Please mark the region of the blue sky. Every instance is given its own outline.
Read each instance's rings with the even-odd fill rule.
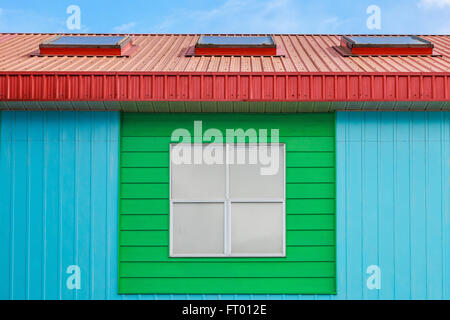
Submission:
[[[0,32],[74,32],[67,29],[66,21],[69,16],[66,12],[67,6],[78,5],[81,11],[81,29],[77,32],[100,33],[365,33],[404,34],[450,34],[450,0],[392,0],[388,1],[364,0],[230,0],[193,0],[189,1],[173,0],[160,1],[146,0],[111,1],[99,0],[39,1],[23,0],[0,0]],[[381,29],[368,29],[366,23],[369,16],[366,12],[369,5],[377,5],[381,11]]]

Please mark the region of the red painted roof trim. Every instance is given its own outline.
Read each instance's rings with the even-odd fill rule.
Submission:
[[[335,73],[331,72],[323,73],[188,73],[135,73],[69,72],[0,72],[0,101],[7,101],[446,101],[450,99],[450,73]]]

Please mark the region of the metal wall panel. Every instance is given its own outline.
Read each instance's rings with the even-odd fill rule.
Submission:
[[[1,112],[0,177],[0,237],[0,299],[101,299],[112,298],[117,286],[117,185],[119,130],[119,113],[63,112]],[[69,276],[66,272],[70,265],[78,265],[81,269],[81,290],[69,290],[65,284]]]
[[[337,112],[337,177],[338,259],[339,298],[348,299],[450,299],[450,112]],[[372,265],[380,266],[381,272],[381,290],[369,290],[367,286],[367,268]]]
[[[0,99],[6,101],[211,101],[341,101],[444,101],[450,98],[450,77],[448,72],[401,73],[395,72],[378,73],[364,72],[338,72],[316,73],[280,72],[265,73],[259,72],[232,73],[216,72],[212,73],[128,72],[87,72],[83,71],[73,72],[17,72],[0,72]]]
[[[119,114],[98,112],[1,112],[0,179],[0,281],[0,299],[300,299],[450,299],[450,112],[338,112],[336,129],[337,173],[337,263],[338,295],[301,296],[295,295],[171,295],[117,296],[117,242],[118,220],[117,214]],[[74,264],[81,267],[81,289],[71,291],[66,288],[67,267]],[[368,290],[366,283],[368,276],[367,267],[371,265],[378,265],[381,269],[381,290]]]

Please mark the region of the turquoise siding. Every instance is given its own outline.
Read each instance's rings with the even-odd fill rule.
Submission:
[[[338,262],[338,286],[339,298],[346,299],[450,299],[450,112],[338,112],[337,117],[337,172]],[[366,270],[369,265],[378,265],[381,269],[381,290],[368,290],[366,283]]]
[[[106,299],[114,297],[117,290],[116,276],[117,272],[117,187],[119,113],[65,112],[1,112],[0,177],[0,238],[0,299]],[[68,290],[66,284],[66,270],[69,265],[78,265],[81,269],[81,290]]]
[[[119,114],[102,112],[1,112],[0,168],[0,299],[270,299],[450,299],[450,112],[338,112],[336,128],[337,150],[337,269],[338,296],[258,295],[209,295],[117,296],[117,228],[119,129]],[[67,279],[66,268],[70,265],[79,265],[81,269],[81,290],[68,290],[65,284]],[[366,285],[368,265],[378,265],[381,269],[381,290],[369,290]]]

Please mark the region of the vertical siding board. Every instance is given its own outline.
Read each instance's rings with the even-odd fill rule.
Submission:
[[[443,153],[442,157],[443,161],[442,165],[443,167],[442,184],[444,185],[443,192],[443,210],[441,219],[443,234],[443,252],[444,258],[443,265],[444,275],[443,273],[444,299],[450,299],[450,112],[446,112],[444,115],[443,129],[441,139],[441,143],[443,146]]]
[[[336,163],[341,164],[340,170],[336,170],[336,190],[338,190],[336,198],[336,214],[336,225],[336,242],[337,246],[336,251],[337,273],[337,299],[346,299],[348,295],[347,280],[348,282],[348,242],[347,224],[348,216],[347,208],[348,198],[348,191],[346,187],[348,176],[348,165],[347,158],[348,154],[347,150],[348,146],[347,142],[348,136],[348,126],[336,125]],[[336,113],[336,124],[341,123],[347,123],[347,118],[349,113],[344,112]]]
[[[75,185],[77,181],[75,174],[75,120],[76,122],[75,112],[67,112],[62,119],[61,124],[61,149],[60,168],[59,175],[61,183],[59,196],[60,200],[59,214],[60,220],[60,246],[59,250],[60,260],[60,274],[65,275],[68,266],[75,265],[75,248],[74,244],[75,234]],[[67,290],[66,281],[66,276],[61,276],[60,281],[61,299],[70,300],[75,298],[73,290]]]
[[[442,170],[442,162],[443,158],[429,155],[439,155],[443,154],[440,141],[442,135],[443,113],[426,113],[426,123],[435,123],[435,125],[427,125],[426,130],[427,141],[426,148],[426,157],[427,161],[426,172],[426,220],[427,218],[426,240],[427,258],[426,256],[427,268],[427,297],[430,299],[442,299],[443,295],[443,291],[442,248],[443,231],[441,225],[441,215],[437,214],[443,212],[442,203],[442,191],[444,187],[441,182]]]
[[[12,299],[27,299],[27,286],[28,276],[27,272],[28,250],[28,235],[29,231],[28,226],[27,208],[28,196],[27,192],[28,186],[28,168],[27,164],[28,160],[28,140],[27,142],[28,122],[27,113],[23,112],[16,113],[13,138],[15,140],[14,151],[13,184],[13,190],[12,229],[13,230],[12,247],[13,255],[12,262],[14,266],[12,277],[13,284]]]
[[[110,257],[107,261],[106,286],[107,284],[106,291],[107,294],[106,299],[119,299],[118,290],[118,203],[119,196],[118,191],[119,181],[118,177],[119,167],[119,150],[120,114],[117,112],[104,114],[108,125],[107,148],[107,156],[108,154],[107,165],[106,192],[107,220],[107,256]]]
[[[60,201],[59,197],[60,183],[58,174],[60,165],[60,114],[56,112],[45,113],[46,118],[45,157],[44,155],[45,167],[45,205],[44,209],[45,219],[45,236],[44,241],[45,249],[44,253],[45,257],[44,274],[45,283],[44,292],[45,299],[55,300],[60,298],[59,281],[60,274],[59,263],[59,236],[60,238],[59,227],[60,223],[59,218],[59,205]]]
[[[28,151],[29,156],[28,160],[29,172],[28,178],[29,182],[28,194],[29,192],[28,214],[29,218],[28,222],[30,231],[29,239],[29,250],[28,255],[29,257],[28,270],[29,277],[28,282],[29,294],[27,298],[35,300],[44,298],[42,290],[43,286],[43,251],[44,247],[43,240],[43,203],[44,195],[42,186],[44,182],[44,170],[43,172],[44,162],[43,154],[44,146],[44,128],[43,124],[44,114],[40,112],[33,112],[29,114]]]
[[[411,153],[412,164],[411,169],[411,175],[412,179],[411,184],[412,191],[411,200],[411,239],[412,263],[411,267],[412,275],[412,299],[426,299],[427,285],[426,242],[426,230],[427,226],[426,213],[426,191],[425,186],[427,182],[426,171],[425,169],[427,164],[425,146],[426,132],[425,112],[415,112],[412,115],[411,140],[412,138]]]
[[[395,268],[394,261],[395,256],[394,251],[395,244],[394,237],[394,222],[395,218],[394,213],[394,184],[393,180],[394,176],[394,131],[395,113],[390,112],[380,114],[379,147],[379,152],[378,156],[379,162],[379,181],[378,192],[379,194],[377,207],[379,208],[378,215],[379,219],[378,223],[379,255],[379,265],[382,272],[382,289],[379,294],[379,298],[384,299],[394,299],[394,272]]]
[[[363,187],[362,182],[362,123],[360,122],[358,113],[349,113],[346,120],[348,121],[348,134],[345,147],[347,166],[352,169],[345,173],[347,181],[346,204],[347,223],[346,228],[347,240],[345,244],[347,251],[347,298],[352,299],[363,299],[362,293],[364,282],[363,265],[362,226],[363,222],[361,213],[362,209],[363,194],[362,191]],[[341,170],[341,165],[339,162],[336,169]],[[337,215],[341,214],[338,210]],[[342,196],[338,193],[338,197]]]
[[[394,170],[394,197],[395,201],[394,208],[395,220],[394,229],[395,239],[394,237],[395,251],[395,276],[394,287],[396,299],[411,299],[411,253],[410,210],[411,206],[410,199],[411,195],[410,190],[411,183],[410,168],[411,164],[410,151],[410,114],[406,112],[396,113],[395,133]]]
[[[106,281],[105,277],[106,271],[106,225],[106,184],[107,172],[105,166],[107,162],[106,146],[108,127],[106,122],[105,124],[104,114],[100,113],[94,113],[93,117],[96,124],[94,128],[93,137],[92,170],[92,190],[95,190],[95,196],[92,197],[92,216],[94,225],[90,227],[93,234],[92,243],[93,247],[92,254],[94,272],[92,281],[93,289],[93,299],[106,299],[106,294],[105,290],[106,286]]]
[[[365,113],[363,120],[363,155],[362,190],[362,211],[365,212],[362,223],[363,245],[363,273],[370,265],[375,265],[379,266],[378,251],[378,196],[379,144],[379,113]],[[369,290],[367,286],[364,286],[363,299],[375,299],[379,296],[377,290]]]
[[[76,251],[77,255],[76,260],[76,264],[80,266],[82,275],[81,280],[81,290],[76,291],[76,298],[84,300],[92,298],[91,293],[91,283],[90,278],[93,273],[90,263],[90,258],[92,250],[90,244],[92,207],[91,206],[91,196],[93,191],[91,185],[92,168],[91,163],[92,156],[91,152],[92,148],[92,143],[91,139],[93,130],[94,123],[92,119],[92,112],[77,113],[77,133],[75,150],[76,158],[76,166],[75,170],[76,174],[75,196],[76,234],[76,242],[77,246]]]
[[[6,112],[0,112],[0,119],[0,174],[2,178],[0,185],[0,201],[4,214],[0,214],[0,283],[3,283],[0,287],[0,299],[11,299],[12,285],[12,270],[14,266],[12,264],[12,231],[11,227],[12,223],[12,200],[11,202],[13,175],[12,169],[13,163],[13,150],[14,144],[12,143],[13,119],[13,114]]]

